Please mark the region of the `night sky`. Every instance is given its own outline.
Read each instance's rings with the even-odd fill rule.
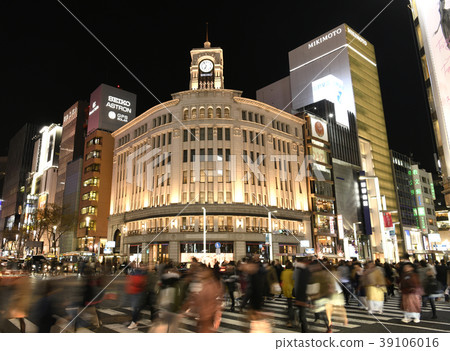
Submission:
[[[162,102],[172,99],[170,93],[189,89],[190,49],[202,47],[205,40],[205,23],[209,21],[209,39],[213,46],[220,46],[224,51],[225,88],[242,90],[244,97],[255,98],[256,90],[288,75],[288,52],[344,22],[359,32],[391,1],[380,0],[244,2],[222,1],[175,2],[169,1],[152,2],[122,1],[76,1],[63,0],[63,4],[101,40],[153,93]],[[51,123],[62,123],[63,114],[77,99],[89,100],[90,93],[101,83],[117,86],[137,94],[138,114],[159,103],[77,22],[57,0],[45,1],[3,1],[0,17],[2,52],[1,91],[2,121],[0,155],[7,155],[9,139],[26,121],[33,121],[42,126]],[[415,45],[411,14],[407,0],[394,0],[387,8],[361,35],[375,46],[390,147],[405,154],[413,153],[415,159],[426,169],[434,172],[432,127],[430,123],[419,60]]]

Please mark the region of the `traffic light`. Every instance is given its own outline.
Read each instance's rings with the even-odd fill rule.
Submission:
[[[275,230],[274,234],[280,234],[288,236],[290,234],[289,230],[285,229],[280,229],[276,231]]]

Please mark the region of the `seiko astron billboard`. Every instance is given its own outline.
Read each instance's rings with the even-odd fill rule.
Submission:
[[[136,95],[132,93],[116,88],[109,86],[105,84],[101,84],[91,95],[90,100],[88,127],[88,134],[98,129],[113,132],[122,126],[136,117]]]

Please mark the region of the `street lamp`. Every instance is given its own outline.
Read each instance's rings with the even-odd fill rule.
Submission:
[[[269,257],[271,263],[273,260],[273,256],[272,237],[272,221],[271,219],[272,213],[277,213],[277,210],[273,210],[275,211],[269,211],[268,214],[268,218],[269,236]]]
[[[85,240],[84,251],[85,251],[89,250],[87,248],[88,237],[88,233],[90,221],[90,217],[86,217],[86,229]]]
[[[206,261],[206,211],[205,207],[202,207],[203,213],[203,263],[207,262]]]

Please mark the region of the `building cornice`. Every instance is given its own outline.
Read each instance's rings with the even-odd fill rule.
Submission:
[[[192,204],[187,207],[183,204],[174,204],[174,205],[158,207],[147,208],[116,214],[110,215],[110,220],[120,218],[124,223],[151,218],[180,216],[181,211],[183,216],[203,215],[202,207],[205,207],[208,215],[214,215],[252,217],[267,217],[267,207],[242,204]],[[284,220],[310,220],[310,212],[295,210],[280,209],[272,207],[277,210],[277,218]]]
[[[305,120],[302,119],[292,114],[291,114],[267,104],[259,101],[241,97],[234,97],[235,102],[252,106],[260,108],[272,113],[275,113],[277,116],[286,118],[291,119],[292,119],[296,122],[302,124],[306,124]]]

